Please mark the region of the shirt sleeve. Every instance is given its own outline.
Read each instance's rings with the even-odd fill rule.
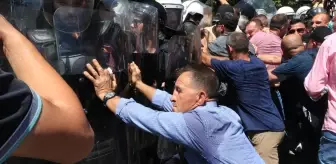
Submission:
[[[321,46],[319,50],[315,59],[315,61],[311,70],[305,79],[304,85],[307,92],[312,98],[316,98],[320,97],[322,92],[324,91],[327,84],[328,77],[329,71],[329,62],[334,60],[328,58],[332,55],[332,51],[331,53],[330,50],[333,46],[331,41],[327,39]]]
[[[168,112],[156,111],[137,103],[132,99],[125,99],[121,98],[119,103],[117,106],[117,110],[116,114],[121,119],[127,124],[134,125],[150,133],[164,136],[164,137],[173,141],[179,144],[190,145],[192,144],[191,138],[188,134],[188,129],[182,113]]]
[[[216,40],[211,43],[209,43],[208,48],[209,52],[213,55],[215,56],[219,56],[228,57],[228,54],[226,49],[226,45],[222,43],[226,43],[226,41],[225,37],[218,37]]]
[[[12,74],[2,72],[0,71],[0,100],[1,114],[0,125],[1,129],[0,142],[1,146],[0,151],[0,163],[3,163],[15,150],[29,133],[33,128],[36,124],[40,115],[42,108],[42,102],[40,96],[36,92],[31,89],[23,82],[14,78]]]
[[[154,97],[152,99],[152,103],[161,109],[167,112],[171,112],[173,111],[173,107],[172,103],[170,99],[171,99],[171,95],[168,93],[164,91],[158,90],[156,90],[155,93]]]
[[[293,76],[295,76],[298,71],[298,67],[299,68],[301,63],[300,63],[295,59],[291,59],[293,60],[289,60],[287,63],[283,63],[280,65],[274,70],[271,72],[274,74],[278,77],[279,81],[281,82]]]
[[[230,78],[233,72],[234,70],[235,72],[235,68],[233,68],[233,64],[232,61],[228,60],[223,61],[215,59],[211,59],[211,66],[215,71],[217,75],[220,79],[221,81],[225,81]]]

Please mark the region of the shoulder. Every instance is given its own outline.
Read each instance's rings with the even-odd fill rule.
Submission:
[[[227,38],[227,36],[226,35],[222,35],[218,37],[217,38],[213,43],[217,43],[226,42]]]
[[[241,121],[239,116],[236,112],[229,108],[225,106],[216,106],[218,107],[214,107],[208,108],[202,107],[187,113],[184,113],[183,115],[187,124],[191,125],[195,125],[203,128],[205,126],[210,126],[213,124],[221,123],[222,124],[230,123],[235,122],[239,122]]]

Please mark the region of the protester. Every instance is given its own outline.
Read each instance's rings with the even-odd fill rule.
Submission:
[[[308,32],[305,25],[301,20],[297,19],[293,19],[290,23],[290,28],[289,26],[288,34],[297,34],[301,36],[302,36]]]
[[[311,70],[305,79],[304,85],[306,90],[310,96],[314,99],[318,99],[322,96],[328,92],[328,108],[327,113],[325,116],[323,128],[322,127],[323,132],[320,143],[319,156],[318,154],[320,164],[331,163],[335,162],[336,140],[336,135],[335,108],[336,104],[335,99],[336,98],[334,88],[336,87],[334,82],[336,69],[335,71],[335,67],[334,56],[336,53],[335,44],[336,38],[336,34],[332,34],[326,39],[320,47],[313,66]]]
[[[227,12],[234,13],[234,8],[232,7],[228,4],[224,3],[225,4],[220,5],[215,16],[213,18],[213,26],[204,28],[204,30],[207,34],[208,32],[207,38],[207,42],[210,43],[211,43],[216,40],[216,38],[220,36],[224,32],[220,23],[221,19],[221,15],[219,15]]]
[[[255,38],[251,39],[252,44],[254,44],[258,49],[258,58],[262,60],[264,63],[269,64],[274,68],[282,62],[277,60],[277,59],[281,58],[282,54],[281,45],[281,38],[283,38],[288,31],[287,17],[283,14],[278,14],[274,16],[273,16],[270,23],[270,34],[261,33],[255,36]],[[267,44],[261,44],[264,45],[267,49],[263,53],[262,50],[263,49],[258,40],[261,40],[267,42]]]
[[[253,19],[246,24],[245,34],[247,35],[248,39],[251,39],[257,32],[262,31],[263,27],[262,22],[258,19]]]
[[[295,123],[301,122],[302,126],[310,130],[300,131],[302,137],[307,138],[309,141],[305,143],[304,147],[309,147],[306,152],[310,159],[316,161],[314,154],[317,154],[319,142],[318,136],[320,136],[320,131],[322,126],[322,122],[327,108],[325,99],[315,102],[311,100],[305,91],[303,84],[305,78],[311,69],[313,65],[319,46],[323,42],[325,37],[331,34],[331,30],[326,27],[317,27],[309,37],[310,48],[304,51],[304,46],[300,36],[295,34],[286,36],[282,43],[284,51],[285,52],[283,61],[286,61],[270,73],[270,80],[281,82],[281,89],[286,111],[286,120],[294,121],[301,118],[295,113],[301,112],[303,116],[306,109],[310,116],[296,122]],[[287,127],[293,127],[293,125]]]
[[[214,56],[217,56],[218,59],[227,60],[229,55],[225,46],[226,45],[226,41],[229,35],[233,32],[234,32],[238,24],[238,16],[233,13],[233,8],[230,6],[228,6],[223,5],[219,8],[223,8],[216,13],[216,17],[219,17],[219,21],[217,26],[220,30],[221,35],[213,42],[208,44],[209,53]],[[255,51],[254,48],[251,43],[250,46],[250,50],[254,55]]]
[[[255,25],[259,26],[259,28],[253,32],[251,33],[247,33],[250,31],[246,31],[247,35],[248,35],[252,36],[249,41],[256,47],[258,57],[263,60],[268,58],[271,56],[280,56],[280,58],[283,54],[281,47],[281,40],[279,36],[275,35],[274,29],[271,29],[274,31],[268,32],[264,32],[260,30],[260,28],[261,23],[259,19],[253,18],[255,19],[252,19],[248,26],[249,29],[253,24],[256,24],[253,22],[259,22]],[[283,119],[284,118],[282,100],[280,92],[279,93],[277,86],[280,84],[273,84],[271,88],[271,91],[272,99],[275,104],[282,115]],[[266,62],[266,66],[267,70],[270,70],[276,68],[279,64],[267,63]],[[276,21],[271,21],[273,27]]]
[[[87,120],[82,107],[78,99],[73,91],[57,73],[44,59],[33,45],[20,33],[2,16],[0,16],[0,38],[2,42],[5,57],[7,58],[15,74],[18,79],[14,79],[14,75],[0,71],[0,105],[2,113],[1,126],[1,142],[0,163],[4,163],[9,156],[25,157],[41,159],[47,160],[58,163],[73,163],[77,162],[88,155],[93,146],[94,134]]]
[[[316,14],[312,19],[312,28],[315,28],[319,26],[326,26],[327,28],[329,21],[330,23],[330,16],[326,13],[318,13],[320,14]]]
[[[114,91],[116,87],[115,78],[110,78],[110,73],[102,68],[96,60],[93,61],[94,67],[90,64],[87,65],[89,72],[84,72],[84,75],[93,82],[97,95],[111,111],[127,124],[134,125],[146,131],[157,135],[161,135],[175,142],[186,146],[185,158],[190,163],[264,163],[253,147],[244,133],[239,116],[229,108],[217,105],[216,101],[217,91],[219,85],[219,81],[214,73],[206,67],[201,65],[190,65],[180,70],[173,95],[160,90],[156,90],[142,82],[140,71],[134,63],[129,64],[129,69],[131,85],[144,94],[150,101],[164,111],[156,111],[138,104],[132,99],[125,99],[115,95]]]
[[[278,147],[284,136],[284,124],[280,114],[272,100],[270,90],[267,71],[263,62],[254,56],[250,56],[248,52],[249,42],[245,34],[241,33],[232,33],[228,38],[226,44],[230,60],[220,61],[207,54],[207,48],[203,47],[203,52],[201,57],[204,64],[215,70],[221,81],[229,81],[229,86],[233,87],[236,93],[235,109],[241,117],[246,132],[250,138],[253,144],[258,152],[267,164],[278,163],[279,160],[278,155]]]

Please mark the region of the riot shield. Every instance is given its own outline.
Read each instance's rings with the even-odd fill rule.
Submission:
[[[143,77],[143,81],[151,86],[153,84],[158,73],[158,54],[157,56],[158,48],[158,12],[156,8],[150,5],[136,2],[132,2],[130,5],[130,15],[131,25],[130,23],[131,30],[129,34],[132,46],[133,57],[133,61],[137,64],[142,71]]]
[[[189,63],[196,63],[200,64],[201,63],[200,59],[201,51],[201,36],[200,27],[197,27],[194,32],[193,32],[188,35],[179,35],[174,36],[169,40],[168,47],[168,55],[165,60],[165,79],[174,79],[176,70],[185,66]]]
[[[132,38],[133,43],[134,53],[144,53],[155,54],[157,50],[158,46],[158,12],[156,8],[147,4],[135,2],[130,3],[130,20],[132,20],[131,25],[130,23],[131,31],[131,32],[134,38]]]
[[[27,1],[19,0],[5,0],[0,2],[0,14],[4,16],[13,26],[23,34],[26,35],[28,30],[30,29],[34,29],[36,26],[34,22],[38,16],[40,5],[40,1],[38,0],[32,0],[28,2]],[[7,60],[4,56],[2,50],[0,53],[0,69],[11,72],[11,68]]]
[[[120,72],[127,68],[127,55],[130,54],[129,49],[128,38],[123,31],[126,27],[126,25],[121,23],[124,18],[112,11],[94,10],[85,8],[69,7],[60,7],[55,12],[53,16],[53,22],[56,40],[57,52],[59,61],[61,61],[60,70],[62,70],[61,74],[73,75],[82,74],[85,68],[85,65],[95,58],[101,63],[103,67],[110,67],[115,72]]]
[[[276,13],[277,9],[273,0],[241,0],[234,6],[238,8],[239,8],[245,4],[248,4],[252,6],[256,11],[263,10],[265,11],[267,18],[268,16],[269,21],[275,13]]]

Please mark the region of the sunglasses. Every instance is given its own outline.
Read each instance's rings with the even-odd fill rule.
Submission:
[[[303,28],[300,28],[296,29],[292,29],[288,31],[288,34],[293,34],[297,32],[298,33],[304,33],[305,29]]]

